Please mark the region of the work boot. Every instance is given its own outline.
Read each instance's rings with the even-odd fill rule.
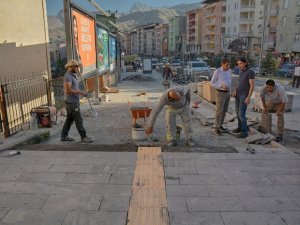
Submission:
[[[80,140],[82,141],[80,142],[87,143],[92,143],[93,141],[90,137],[86,136]]]
[[[169,148],[170,148],[174,147],[178,145],[177,141],[172,141],[168,143],[167,146]]]
[[[281,134],[277,136],[275,140],[277,142],[281,142],[283,139],[283,135]]]
[[[241,133],[236,137],[241,138],[247,138],[248,136],[248,134],[242,133]]]
[[[68,137],[61,137],[61,141],[64,142],[69,142],[76,141],[74,139],[67,136]]]
[[[241,128],[237,128],[231,131],[234,133],[241,133],[242,131],[242,129]]]
[[[220,130],[224,131],[228,129],[224,128],[221,124],[220,129]]]
[[[194,147],[195,145],[195,144],[192,139],[188,139],[190,140],[187,140],[186,145],[190,147]]]
[[[219,129],[214,131],[215,135],[220,136],[222,135]]]

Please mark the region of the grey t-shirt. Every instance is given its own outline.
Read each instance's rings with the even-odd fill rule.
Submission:
[[[67,72],[64,77],[64,83],[69,82],[71,82],[71,89],[75,90],[79,90],[78,84],[76,76],[77,75],[70,72]],[[66,94],[65,92],[64,97],[65,102],[72,103],[79,103],[79,94]]]
[[[239,76],[239,82],[237,90],[237,95],[248,95],[250,89],[250,85],[249,80],[255,78],[255,72],[248,67],[244,71],[240,71]]]
[[[164,106],[166,105],[175,109],[178,109],[183,107],[187,105],[185,104],[190,104],[191,96],[189,88],[186,86],[176,86],[176,87],[169,89],[164,92],[156,109],[152,117],[150,122],[150,126],[153,127],[158,115],[161,111]],[[181,97],[180,98],[178,101],[175,101],[173,102],[169,100],[168,94],[170,90],[174,90],[179,93]]]
[[[260,91],[260,97],[266,101],[268,102],[269,101],[275,104],[281,103],[282,102],[286,102],[288,101],[287,96],[285,92],[283,87],[279,84],[275,84],[274,90],[271,93],[266,91],[266,85],[261,88]]]

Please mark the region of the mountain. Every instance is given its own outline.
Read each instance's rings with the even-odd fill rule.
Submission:
[[[123,31],[130,30],[137,26],[144,25],[151,23],[168,23],[169,19],[175,16],[181,15],[185,15],[186,11],[193,9],[199,8],[201,3],[185,3],[177,5],[171,7],[167,7],[154,9],[141,3],[137,2],[132,7],[130,11],[119,17],[117,21],[119,29]]]
[[[152,9],[153,9],[153,8],[144,4],[140,2],[136,2],[131,8],[129,12],[129,13],[140,12],[148,11]]]

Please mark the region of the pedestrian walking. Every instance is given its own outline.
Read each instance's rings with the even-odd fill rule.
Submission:
[[[240,133],[238,137],[241,138],[246,138],[248,135],[248,129],[246,117],[247,106],[249,105],[254,88],[254,86],[255,72],[249,68],[249,65],[247,61],[244,57],[241,57],[238,61],[238,66],[240,70],[239,75],[239,82],[238,86],[233,95],[234,95],[235,99],[235,108],[238,120],[238,128],[232,131],[235,133]]]
[[[167,63],[166,64],[163,71],[163,83],[162,83],[165,88],[166,89],[170,88],[170,83],[169,79],[172,75],[173,77],[172,69],[171,71],[170,65],[171,64]]]
[[[294,87],[299,88],[300,82],[300,65],[296,66],[298,67],[295,67],[293,80],[293,84],[292,87]]]
[[[278,135],[276,139],[276,141],[280,141],[283,139],[284,131],[284,115],[285,109],[287,102],[287,96],[283,87],[279,84],[275,83],[275,81],[270,79],[271,80],[267,80],[265,86],[261,87],[260,91],[260,95],[262,102],[263,108],[262,113],[269,113],[276,112],[277,118],[277,129]]]
[[[186,141],[187,146],[194,146],[192,138],[191,119],[191,115],[190,106],[191,96],[189,88],[186,86],[177,86],[170,89],[166,90],[163,94],[157,107],[151,119],[149,126],[146,130],[146,132],[148,135],[152,133],[155,122],[159,114],[165,105],[169,106],[168,107],[166,112],[167,134],[168,147],[172,147],[177,145],[176,130],[176,117],[178,114],[181,118],[183,124],[183,128],[187,138],[187,143]]]
[[[221,67],[214,72],[211,81],[211,86],[215,88],[216,104],[215,120],[214,127],[215,131],[214,129],[215,134],[219,136],[221,135],[221,131],[219,130],[224,130],[223,126],[222,125],[224,121],[228,108],[230,100],[231,77],[231,72],[229,68],[229,60],[224,58],[221,62]]]
[[[67,117],[63,127],[61,134],[61,141],[74,141],[74,139],[68,136],[69,131],[74,121],[75,121],[76,127],[81,137],[81,141],[85,143],[91,143],[93,140],[86,135],[86,131],[83,125],[83,120],[80,109],[79,96],[81,95],[86,97],[87,93],[79,89],[78,84],[77,77],[79,70],[80,64],[75,60],[70,60],[65,66],[67,71],[64,77],[64,97],[65,105],[67,113]]]

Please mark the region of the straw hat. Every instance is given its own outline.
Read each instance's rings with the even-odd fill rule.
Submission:
[[[65,65],[65,69],[66,68],[70,67],[75,66],[79,67],[80,65],[78,61],[76,60],[72,60],[74,59],[70,60],[69,60],[67,64]]]

